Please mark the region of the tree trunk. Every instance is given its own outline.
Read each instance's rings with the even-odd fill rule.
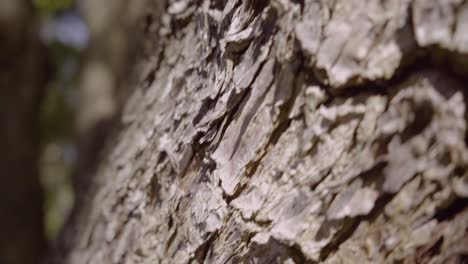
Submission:
[[[46,244],[43,228],[42,195],[38,172],[39,148],[39,107],[46,80],[45,53],[39,41],[32,7],[30,1],[22,0],[0,0],[0,118],[1,122],[0,133],[0,244],[0,263],[17,264],[33,264],[39,262],[45,250]]]
[[[123,110],[120,132],[109,141],[105,156],[101,161],[85,203],[80,206],[74,222],[64,233],[70,249],[62,256],[61,263],[245,263],[463,263],[468,253],[468,152],[466,146],[466,66],[468,51],[468,2],[460,0],[445,1],[427,0],[329,0],[243,0],[180,0],[176,1],[155,1],[148,8],[145,31],[146,54],[142,76]]]

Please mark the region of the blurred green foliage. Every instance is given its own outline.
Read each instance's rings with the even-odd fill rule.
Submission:
[[[40,117],[41,141],[40,174],[41,183],[45,196],[45,229],[48,239],[52,241],[56,238],[73,204],[74,196],[71,181],[71,175],[74,169],[76,156],[75,136],[75,121],[77,102],[78,67],[81,53],[74,48],[55,41],[47,44],[48,57],[52,70],[52,76],[46,87],[46,93],[42,103]],[[73,9],[74,0],[34,0],[36,11],[42,20],[54,19],[63,11]]]
[[[78,53],[70,48],[58,43],[53,43],[49,48],[50,63],[53,64],[53,77],[48,84],[46,90],[46,95],[43,99],[40,116],[41,130],[41,146],[40,177],[45,196],[45,226],[46,234],[49,240],[54,240],[57,236],[73,204],[73,192],[71,184],[71,175],[73,171],[74,163],[74,158],[69,155],[76,151],[75,142],[75,131],[74,127],[76,112],[76,103],[72,102],[77,99],[77,90],[76,86],[78,75],[77,70],[71,70],[71,73],[65,70],[70,62],[78,64]]]
[[[72,0],[33,0],[33,2],[36,8],[39,12],[41,14],[52,14],[63,10],[72,7],[74,1]]]
[[[44,99],[41,115],[41,127],[42,143],[47,144],[52,141],[59,139],[66,139],[71,137],[73,133],[74,111],[70,105],[65,102],[65,90],[57,87],[50,87],[47,95]]]
[[[73,153],[76,149],[75,145],[74,120],[76,109],[74,105],[70,103],[70,98],[76,88],[73,83],[60,81],[56,80],[52,80],[47,87],[47,93],[42,103],[42,107],[40,115],[41,123],[41,144],[40,175],[41,181],[45,196],[45,226],[46,234],[49,240],[54,240],[57,236],[73,203],[73,192],[71,184],[71,175],[73,171],[74,163]],[[54,73],[60,78],[60,70]],[[73,154],[70,158],[70,152]]]
[[[47,238],[51,241],[56,238],[73,204],[74,196],[71,181],[72,166],[66,162],[65,157],[66,149],[72,147],[70,143],[55,141],[48,144],[42,151],[40,163],[41,182],[45,196],[44,198],[45,206],[44,218],[45,222],[45,231]]]
[[[67,75],[60,70],[64,69],[65,60],[77,60],[77,52],[68,47],[62,45],[58,43],[54,43],[49,47],[49,51],[51,62],[53,65],[54,79],[49,82],[47,89],[47,93],[42,104],[41,119],[41,129],[42,141],[45,145],[57,139],[66,140],[74,137],[74,127],[75,107],[70,101],[70,97],[73,97],[76,88],[77,76],[63,76]]]

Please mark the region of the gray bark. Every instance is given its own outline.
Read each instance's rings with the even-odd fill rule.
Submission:
[[[153,1],[146,25],[146,56],[141,79],[124,107],[120,132],[108,142],[108,149],[93,180],[91,191],[65,235],[70,250],[63,256],[62,263],[391,263],[462,263],[468,253],[468,193],[466,133],[466,60],[468,52],[468,2],[460,0],[445,1],[409,0],[321,0],[290,1],[286,0],[182,1]]]

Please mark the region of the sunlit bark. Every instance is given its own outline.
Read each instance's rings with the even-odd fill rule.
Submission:
[[[468,197],[466,131],[466,72],[468,6],[465,1],[389,0],[290,1],[286,0],[181,1],[158,1],[148,9],[145,42],[147,49],[140,81],[133,84],[134,88],[122,114],[120,132],[108,142],[108,149],[93,179],[92,190],[76,217],[76,224],[68,234],[71,249],[61,263],[356,263],[388,263],[401,262],[460,263],[467,253]]]

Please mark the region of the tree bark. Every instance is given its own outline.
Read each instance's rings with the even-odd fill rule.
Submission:
[[[146,48],[145,68],[123,110],[120,132],[108,142],[107,154],[101,161],[85,203],[80,206],[74,224],[64,233],[70,250],[61,257],[61,263],[391,263],[463,263],[468,253],[468,187],[466,135],[466,64],[468,52],[468,3],[464,1],[386,0],[306,0],[300,1],[278,0],[181,0],[176,1],[154,1],[148,10],[145,40]]]

